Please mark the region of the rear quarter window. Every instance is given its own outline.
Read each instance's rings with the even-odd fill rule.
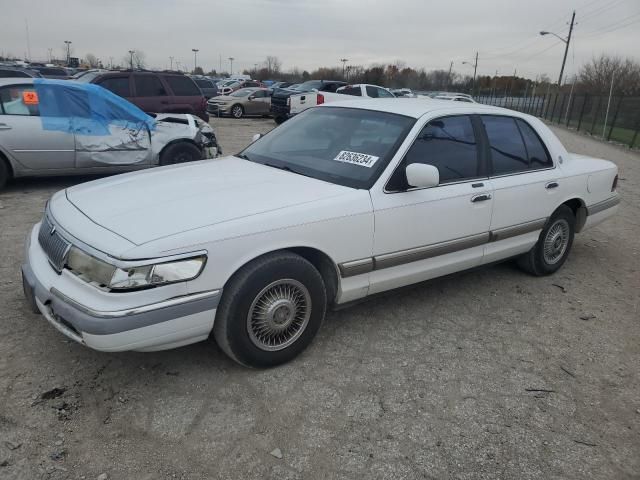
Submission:
[[[201,96],[201,92],[196,84],[190,78],[182,76],[172,75],[174,76],[164,76],[165,80],[168,84],[172,91],[175,96]]]

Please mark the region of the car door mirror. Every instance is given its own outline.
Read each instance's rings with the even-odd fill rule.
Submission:
[[[256,141],[262,137],[262,135],[261,133],[257,133],[253,135],[252,139],[252,143]]]
[[[249,101],[251,101],[255,99],[256,97],[254,95],[250,95],[248,98]]]
[[[408,183],[410,187],[423,188],[427,188],[437,186],[439,183],[439,171],[435,166],[421,163],[413,163],[408,165],[405,170]]]

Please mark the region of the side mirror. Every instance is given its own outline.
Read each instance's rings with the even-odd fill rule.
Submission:
[[[252,139],[252,143],[256,141],[262,137],[262,135],[261,133],[257,133],[253,135]]]
[[[421,163],[414,163],[407,166],[405,170],[408,184],[412,187],[423,188],[427,188],[437,186],[439,183],[439,171],[435,166]]]
[[[254,95],[250,95],[248,98],[249,101],[251,101],[255,99],[255,96]]]

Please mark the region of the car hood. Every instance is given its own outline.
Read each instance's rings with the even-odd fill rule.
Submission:
[[[229,95],[219,95],[215,97],[213,97],[208,101],[211,102],[217,103],[222,102],[229,102],[235,100],[241,100],[245,97],[233,97]]]
[[[233,157],[226,157],[221,159],[201,161],[115,176],[71,187],[66,190],[67,199],[80,211],[94,222],[137,245],[196,229],[232,221],[240,218],[253,217],[269,212],[350,193],[354,189],[329,183]]]

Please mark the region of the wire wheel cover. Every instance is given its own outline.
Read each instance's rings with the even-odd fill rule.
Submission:
[[[291,279],[282,279],[271,283],[261,290],[252,302],[247,318],[247,330],[252,343],[261,350],[270,351],[276,351],[281,350],[291,345],[300,337],[307,327],[311,312],[311,297],[307,288],[297,280]]]

